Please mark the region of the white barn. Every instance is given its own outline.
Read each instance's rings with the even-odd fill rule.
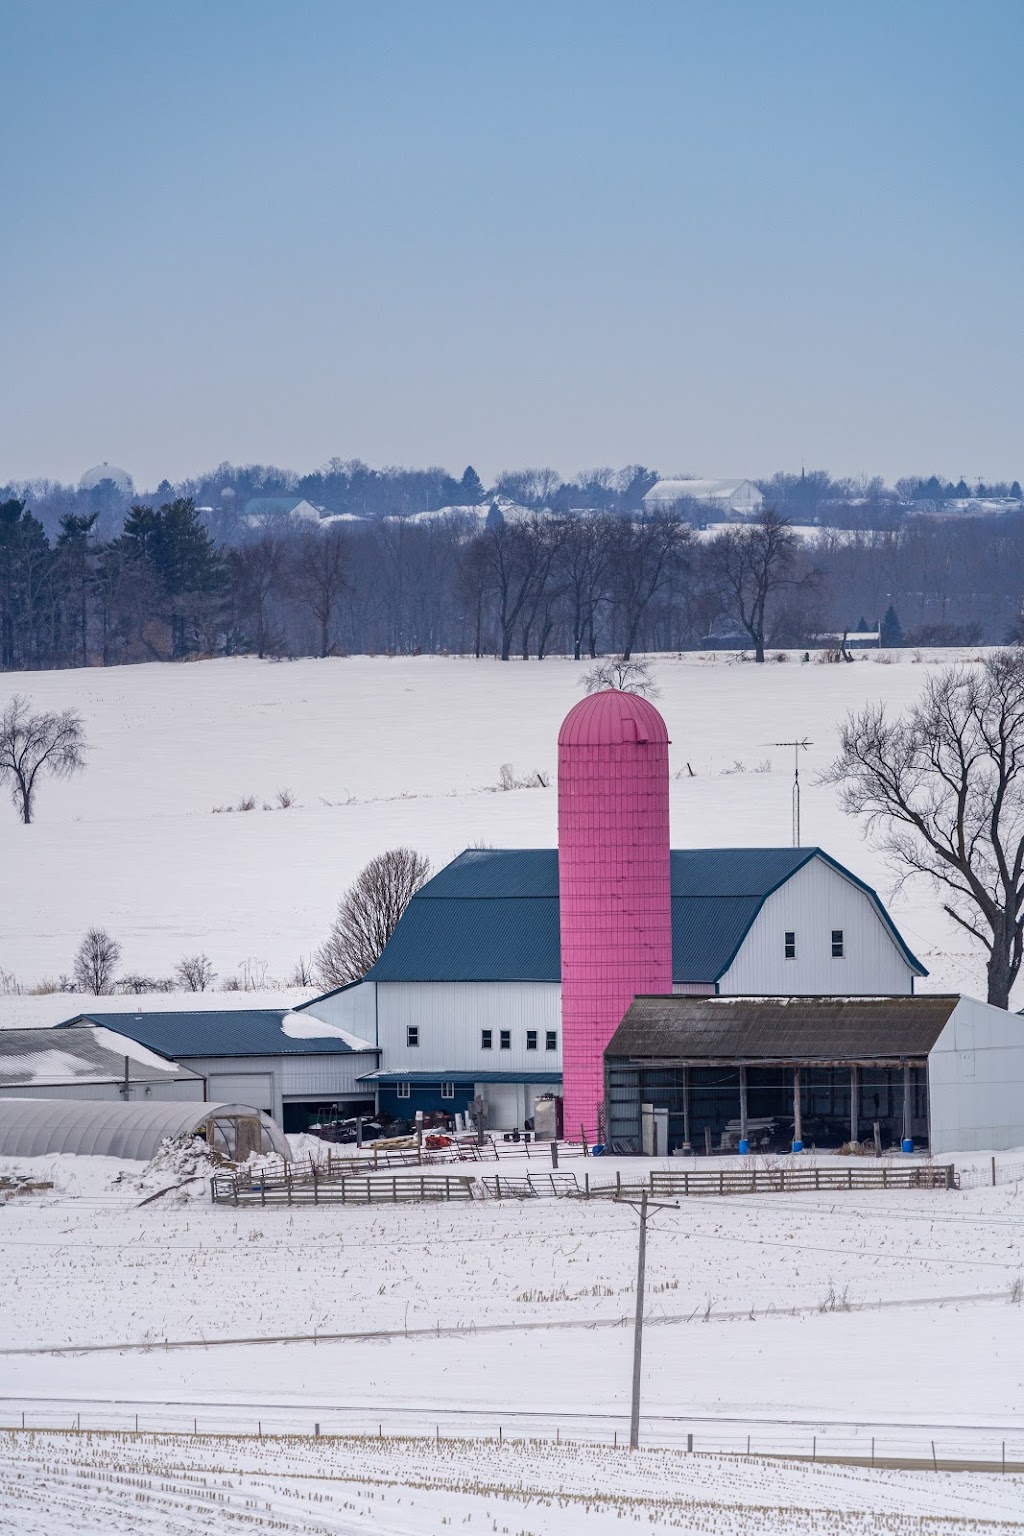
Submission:
[[[406,1119],[417,1109],[464,1111],[476,1095],[488,1102],[488,1124],[501,1129],[523,1124],[539,1095],[561,1090],[561,984],[557,850],[466,850],[415,895],[379,961],[363,980],[317,998],[301,1009],[380,1048],[381,1064],[364,1080],[375,1087],[379,1108]],[[671,853],[674,991],[691,995],[910,994],[925,969],[906,945],[875,892],[819,848],[678,850]]]

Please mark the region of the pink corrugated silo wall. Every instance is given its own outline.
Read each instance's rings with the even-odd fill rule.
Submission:
[[[584,698],[565,718],[559,736],[558,788],[564,1122],[566,1136],[575,1140],[582,1125],[592,1140],[598,1127],[598,1108],[604,1098],[603,1051],[635,995],[672,991],[668,737],[664,720],[652,704],[636,695],[610,690]]]

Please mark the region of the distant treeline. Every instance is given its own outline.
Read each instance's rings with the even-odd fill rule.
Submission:
[[[649,510],[642,498],[658,476],[640,466],[591,473],[566,483],[548,469],[508,472],[487,490],[471,467],[458,480],[440,471],[372,470],[358,463],[333,463],[312,477],[225,466],[187,486],[161,486],[153,497],[122,496],[109,480],[86,493],[53,486],[7,488],[0,496],[0,668],[9,669],[95,665],[225,654],[276,656],[447,651],[508,657],[688,649],[740,643],[778,648],[837,646],[846,632],[875,627],[891,609],[884,639],[914,646],[1004,641],[1018,636],[1024,566],[1024,512],[965,517],[909,515],[908,502],[948,503],[969,496],[1019,497],[1019,485],[972,487],[922,477],[889,492],[880,482],[838,482],[821,472],[760,482],[768,511],[759,523],[722,532],[702,526],[714,513],[696,502]],[[343,521],[295,519],[287,503],[299,497]],[[468,509],[425,519],[414,515],[447,507]]]

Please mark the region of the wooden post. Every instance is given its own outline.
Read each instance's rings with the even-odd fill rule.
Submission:
[[[705,1149],[706,1155],[710,1156],[712,1153],[712,1134],[710,1126],[706,1124],[705,1129]]]
[[[553,1139],[550,1143],[551,1167],[556,1170],[558,1169],[558,1141]]]
[[[881,1158],[881,1145],[880,1124],[877,1120],[873,1122],[873,1135],[875,1156]]]
[[[636,1298],[630,1430],[630,1450],[638,1449],[639,1440],[639,1426],[645,1269],[646,1249],[646,1234],[648,1199],[647,1191],[641,1193]]]
[[[904,1063],[903,1070],[903,1126],[902,1130],[903,1150],[907,1150],[906,1143],[912,1141],[912,1119],[911,1082],[910,1078],[911,1070],[909,1063]]]
[[[687,1151],[691,1150],[690,1119],[689,1072],[689,1067],[683,1067],[683,1127],[684,1147]]]
[[[857,1065],[851,1065],[850,1070],[850,1143],[856,1145],[859,1140],[859,1071]]]
[[[794,1133],[793,1138],[793,1151],[802,1150],[803,1143],[802,1128],[801,1083],[801,1070],[798,1066],[793,1068]]]
[[[991,1183],[994,1188],[996,1184],[996,1159],[994,1155],[991,1158]]]
[[[748,1106],[747,1083],[747,1068],[742,1064],[739,1068],[739,1094],[740,1116],[740,1141],[748,1143]]]

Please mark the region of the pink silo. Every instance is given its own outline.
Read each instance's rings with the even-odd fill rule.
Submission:
[[[603,1051],[634,996],[672,991],[668,738],[666,725],[657,709],[639,696],[610,689],[583,699],[568,713],[559,732],[558,788],[564,1120],[566,1136],[575,1140],[582,1124],[591,1139],[598,1130],[598,1109],[604,1099]]]

